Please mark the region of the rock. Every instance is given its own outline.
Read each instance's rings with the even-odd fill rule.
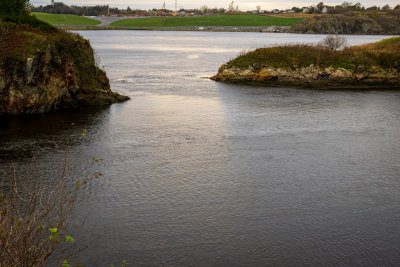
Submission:
[[[308,67],[291,70],[278,68],[264,67],[257,71],[252,68],[247,69],[231,68],[227,67],[227,65],[223,65],[215,76],[211,77],[212,80],[235,83],[242,82],[260,83],[270,85],[280,85],[316,87],[323,86],[327,88],[334,87],[344,88],[351,87],[367,88],[372,86],[379,87],[387,86],[391,88],[394,87],[398,88],[400,83],[400,78],[396,69],[383,71],[377,68],[373,71],[361,73],[356,73],[344,68],[320,68],[313,65]]]
[[[0,114],[26,114],[39,113],[68,108],[90,105],[109,105],[113,103],[126,101],[130,98],[110,91],[110,84],[105,72],[96,66],[93,51],[88,41],[77,35],[58,32],[52,35],[43,34],[35,46],[44,48],[42,50],[37,49],[33,52],[28,47],[25,52],[22,46],[16,55],[12,51],[5,54],[0,54]],[[18,34],[23,35],[22,31],[17,30]],[[29,42],[22,44],[27,46]]]
[[[292,26],[288,31],[292,33],[309,33],[332,34],[378,34],[395,35],[400,34],[400,10],[390,10],[392,11],[370,12],[350,12],[339,14],[317,16],[307,19],[301,21]]]

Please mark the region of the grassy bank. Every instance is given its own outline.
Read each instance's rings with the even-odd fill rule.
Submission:
[[[43,21],[52,25],[97,25],[101,23],[100,21],[84,17],[74,15],[66,14],[53,14],[43,13],[33,12],[32,14],[38,18],[39,20]]]
[[[393,37],[379,42],[346,48],[342,50],[334,50],[322,45],[290,45],[259,49],[243,54],[221,66],[217,74],[210,79],[218,81],[237,83],[256,83],[268,86],[287,86],[326,89],[336,88],[341,89],[361,88],[366,89],[400,89],[400,37]]]
[[[365,45],[349,47],[342,50],[332,50],[322,46],[308,45],[289,45],[270,48],[263,48],[255,50],[240,56],[228,62],[227,65],[231,67],[245,68],[250,66],[263,67],[267,66],[269,67],[287,69],[293,69],[305,67],[312,65],[324,68],[332,67],[335,68],[341,68],[358,71],[367,68],[379,67],[382,68],[396,68],[400,70],[400,37],[394,37],[379,42]]]
[[[280,26],[290,26],[302,20],[302,18],[282,18],[266,16],[248,15],[220,15],[216,16],[188,17],[160,17],[154,18],[132,19],[119,21],[111,24],[111,26],[126,27],[174,27],[197,26],[273,26],[271,25]]]

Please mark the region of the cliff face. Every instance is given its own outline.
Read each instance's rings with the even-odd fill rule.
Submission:
[[[0,33],[0,70],[0,113],[9,114],[41,113],[49,111],[86,105],[108,105],[112,103],[125,101],[130,98],[111,92],[109,81],[104,71],[99,69],[96,65],[93,51],[88,41],[77,35],[55,30],[48,32],[44,32],[24,26],[19,26],[8,24],[4,35]]]
[[[395,35],[400,34],[400,10],[391,10],[393,11],[355,12],[350,12],[341,14],[318,16],[300,21],[289,29],[289,32],[296,33],[309,33],[332,34],[380,34]]]
[[[210,78],[217,81],[236,83],[259,83],[271,86],[284,86],[309,87],[332,88],[369,88],[373,87],[380,88],[400,88],[400,73],[395,69],[389,69],[385,70],[376,68],[374,71],[362,72],[355,72],[351,70],[343,68],[322,68],[312,65],[303,68],[293,69],[287,69],[268,67],[256,69],[251,66],[244,68],[230,67],[223,64],[216,75]]]

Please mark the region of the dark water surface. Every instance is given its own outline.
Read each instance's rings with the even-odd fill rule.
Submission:
[[[77,217],[86,217],[86,223],[72,234],[79,243],[90,247],[77,257],[88,266],[109,266],[127,260],[131,265],[240,266],[395,266],[400,263],[400,91],[330,91],[231,85],[219,83],[203,78],[215,74],[219,66],[243,50],[289,42],[317,42],[325,37],[321,35],[238,33],[129,31],[86,31],[80,33],[90,40],[110,78],[113,90],[131,96],[131,101],[102,109],[85,109],[26,118],[3,118],[0,130],[0,160],[4,168],[10,159],[20,156],[23,162],[30,163],[30,143],[34,145],[40,168],[48,174],[55,174],[62,163],[64,149],[68,147],[68,158],[73,164],[72,175],[79,177],[98,171],[104,173],[82,191],[77,210]],[[384,36],[348,36],[350,45],[381,40]],[[93,157],[103,159],[98,164],[90,162]],[[87,136],[81,136],[82,129],[87,129]]]

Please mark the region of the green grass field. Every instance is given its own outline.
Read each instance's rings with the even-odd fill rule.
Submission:
[[[32,12],[32,14],[36,16],[36,18],[43,21],[53,25],[96,25],[100,24],[100,21],[84,17],[76,16],[77,15],[63,14],[52,14],[44,13]]]
[[[273,26],[271,25],[280,26],[291,26],[303,19],[301,18],[283,18],[266,16],[248,15],[219,15],[215,16],[189,17],[162,17],[152,18],[134,19],[124,20],[112,23],[110,26],[128,27],[173,27],[196,26]]]

